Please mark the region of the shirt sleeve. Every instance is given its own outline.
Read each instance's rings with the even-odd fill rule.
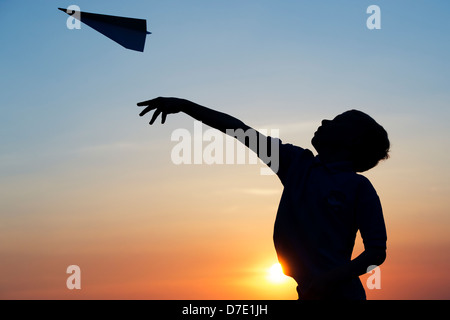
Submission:
[[[358,190],[356,209],[356,220],[365,248],[377,247],[386,249],[387,236],[381,203],[379,198],[375,190],[369,180],[361,175],[362,178]]]
[[[279,178],[283,185],[286,185],[286,182],[291,175],[290,171],[291,171],[293,165],[297,166],[301,166],[301,158],[304,153],[305,149],[291,144],[284,144],[280,139],[276,138],[271,138],[272,148],[273,152],[272,155],[271,168],[274,172]],[[276,146],[275,151],[274,146]]]

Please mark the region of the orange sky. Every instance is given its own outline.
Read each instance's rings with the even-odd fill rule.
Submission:
[[[158,164],[147,166],[153,152],[142,150],[136,153],[147,154],[127,170],[96,167],[93,171],[75,172],[63,170],[47,175],[46,179],[28,178],[26,192],[29,202],[15,204],[13,196],[8,203],[18,214],[26,212],[24,219],[18,220],[13,211],[1,226],[2,274],[0,297],[4,299],[66,298],[111,299],[296,299],[295,282],[288,281],[281,284],[271,283],[268,279],[268,269],[277,261],[272,242],[272,228],[281,191],[281,185],[275,176],[260,176],[259,165],[233,165],[223,166]],[[397,162],[394,157],[369,174],[382,199],[388,231],[388,258],[381,267],[382,290],[366,290],[369,299],[445,299],[449,297],[449,237],[447,233],[448,219],[444,202],[432,202],[429,195],[422,198],[405,196],[401,202],[398,198],[398,189],[393,187],[390,172]],[[71,290],[66,289],[66,267],[73,264],[81,267],[82,290]],[[17,191],[11,183],[9,193],[14,195]],[[355,251],[360,253],[361,245],[358,241]],[[170,145],[162,149],[170,151]]]
[[[295,285],[291,280],[281,284],[268,282],[267,271],[277,260],[271,237],[282,186],[275,176],[260,176],[260,165],[173,165],[170,156],[174,146],[170,133],[179,128],[193,129],[193,121],[184,115],[169,116],[165,125],[148,126],[149,118],[140,118],[136,102],[162,96],[179,96],[232,115],[255,128],[277,129],[283,141],[312,149],[310,139],[321,122],[354,107],[369,114],[387,129],[392,145],[391,158],[366,174],[381,197],[388,233],[388,256],[381,268],[381,290],[367,290],[368,299],[450,299],[450,143],[450,120],[449,1],[377,1],[382,10],[382,29],[370,31],[366,26],[368,4],[352,1],[205,1],[201,6],[185,1],[76,1],[83,11],[143,18],[148,20],[149,35],[144,53],[127,50],[88,27],[77,30],[66,29],[68,16],[57,10],[54,1],[0,1],[0,38],[10,44],[0,49],[1,76],[0,177],[0,299],[128,298],[147,299],[296,299]],[[77,264],[81,269],[81,290],[66,289],[66,267]]]

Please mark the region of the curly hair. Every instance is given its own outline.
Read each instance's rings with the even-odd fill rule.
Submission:
[[[390,142],[386,130],[372,118],[363,112],[356,110],[351,110],[351,112],[359,116],[361,130],[356,140],[352,145],[350,149],[351,154],[350,158],[353,163],[354,169],[357,172],[364,172],[376,166],[381,160],[385,160],[389,158]]]

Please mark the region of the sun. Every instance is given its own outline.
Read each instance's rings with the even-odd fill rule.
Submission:
[[[281,264],[277,263],[274,263],[268,270],[268,280],[274,283],[281,283],[286,281],[289,277],[285,275],[284,275]]]

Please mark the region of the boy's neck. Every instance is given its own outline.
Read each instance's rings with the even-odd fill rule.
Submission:
[[[325,163],[332,163],[341,162],[350,161],[350,159],[349,155],[347,151],[339,151],[335,152],[331,152],[327,153],[328,152],[323,152],[319,153],[319,156],[322,162],[323,161]]]

